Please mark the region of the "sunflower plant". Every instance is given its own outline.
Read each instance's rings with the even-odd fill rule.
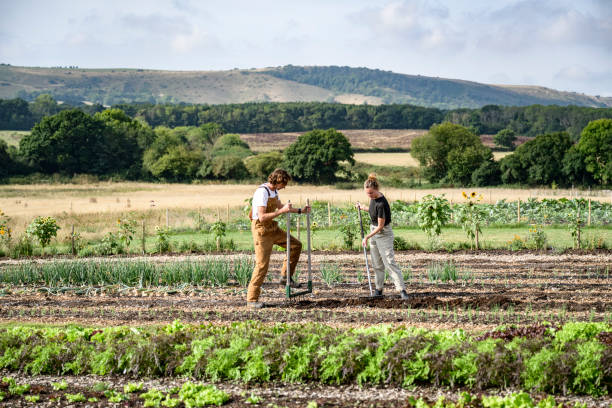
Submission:
[[[26,231],[28,235],[36,237],[40,243],[44,252],[45,247],[50,243],[51,239],[57,236],[57,231],[61,228],[57,225],[57,221],[52,217],[36,217],[29,225]]]
[[[8,226],[10,219],[1,209],[0,212],[0,242],[3,242],[6,246],[10,246],[10,243],[12,235],[12,231]]]
[[[443,195],[441,196],[426,195],[418,204],[417,215],[419,227],[427,234],[430,248],[435,249],[439,244],[439,235],[440,237],[442,227],[449,221],[451,212],[450,206],[448,201]]]
[[[479,238],[482,232],[481,226],[485,221],[485,213],[482,207],[477,204],[483,199],[482,194],[478,196],[476,192],[472,192],[469,194],[463,191],[462,195],[466,201],[458,207],[457,216],[457,223],[460,224],[470,240],[470,244],[472,248],[479,249]]]

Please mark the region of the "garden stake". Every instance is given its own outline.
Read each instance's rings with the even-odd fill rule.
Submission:
[[[367,256],[367,252],[366,247],[362,245],[364,253],[366,269],[368,280],[370,295],[370,297],[373,297],[373,294],[371,281],[369,268]],[[362,242],[363,242],[364,236],[364,231],[360,206],[359,201],[357,204],[357,209],[359,218],[361,235]]]
[[[289,300],[296,297],[312,293],[311,259],[311,242],[310,219],[310,212],[306,213],[307,239],[307,252],[308,268],[307,266],[308,276],[307,289],[303,291],[291,293],[290,258],[290,228],[291,224],[290,217],[291,217],[290,213],[287,213],[287,274],[286,297]],[[307,206],[309,206],[309,199],[307,199]]]

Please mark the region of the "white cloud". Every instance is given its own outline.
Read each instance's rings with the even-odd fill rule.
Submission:
[[[376,37],[376,41],[384,42],[392,44],[402,44],[408,46],[415,46],[425,51],[446,50],[457,50],[463,47],[462,37],[450,20],[450,12],[446,7],[433,2],[429,2],[418,0],[408,0],[401,2],[393,2],[381,7],[370,7],[352,16],[355,21],[364,25],[371,30]]]

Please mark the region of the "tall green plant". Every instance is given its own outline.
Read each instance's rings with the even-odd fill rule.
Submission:
[[[217,247],[217,251],[221,251],[221,238],[225,236],[226,232],[227,224],[219,220],[212,224],[211,228],[211,232],[212,232],[216,242]]]
[[[51,217],[36,217],[30,224],[27,228],[26,232],[31,236],[35,236],[39,241],[43,249],[43,255],[45,247],[49,244],[51,239],[57,236],[57,231],[61,228],[57,225],[57,221]]]
[[[458,211],[457,222],[460,224],[470,240],[471,248],[479,249],[479,237],[482,232],[481,227],[485,219],[484,209],[477,203],[482,200],[482,195],[478,196],[476,192],[473,192],[467,195],[464,191],[462,194],[466,202],[459,206]]]
[[[427,235],[430,249],[435,249],[439,244],[439,236],[441,233],[442,227],[449,221],[451,212],[450,206],[448,201],[443,195],[441,196],[426,195],[417,206],[417,211],[418,225]]]

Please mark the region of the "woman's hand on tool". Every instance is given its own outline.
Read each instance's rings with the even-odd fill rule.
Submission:
[[[362,245],[364,248],[368,246],[367,245],[368,237],[366,237],[368,236],[364,237],[362,241]]]

